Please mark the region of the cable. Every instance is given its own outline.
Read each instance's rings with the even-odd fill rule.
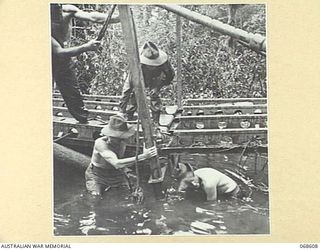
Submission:
[[[136,180],[136,188],[138,189],[140,186],[140,176],[138,164],[139,147],[139,130],[140,122],[139,117],[137,121],[137,126],[136,141],[136,145],[135,160],[136,176],[137,177]]]

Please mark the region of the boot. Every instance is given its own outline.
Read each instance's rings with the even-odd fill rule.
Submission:
[[[152,116],[154,124],[156,127],[159,127],[160,114],[160,110],[159,112],[152,112]]]
[[[128,113],[127,115],[127,119],[128,121],[132,121],[136,120],[134,117],[134,113]]]

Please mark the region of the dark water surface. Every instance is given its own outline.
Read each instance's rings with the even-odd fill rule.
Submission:
[[[189,198],[178,196],[174,191],[178,183],[172,179],[167,185],[170,191],[164,201],[156,201],[153,197],[152,188],[147,184],[143,184],[145,199],[143,203],[139,205],[133,202],[127,189],[123,188],[114,188],[105,193],[102,198],[93,197],[85,192],[84,173],[66,166],[62,163],[55,162],[54,181],[54,235],[185,235],[226,234],[269,234],[269,203],[267,169],[264,158],[258,158],[255,165],[255,157],[248,157],[239,169],[239,154],[225,154],[203,155],[182,156],[180,160],[191,162],[196,168],[211,166],[227,174],[237,182],[245,194],[245,198],[211,202],[205,202],[193,197]],[[234,173],[242,173],[245,178],[243,179],[230,175],[230,170]]]

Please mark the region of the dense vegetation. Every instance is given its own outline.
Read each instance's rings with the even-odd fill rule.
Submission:
[[[255,52],[236,42],[232,41],[229,37],[214,31],[208,28],[182,18],[182,74],[183,94],[184,98],[207,97],[266,97],[266,57]],[[85,53],[78,57],[75,65],[79,82],[82,87],[83,92],[94,94],[120,95],[123,84],[128,74],[128,66],[120,23],[109,26],[101,52],[97,54],[93,53]],[[176,68],[177,61],[176,50],[176,15],[154,6],[140,5],[132,7],[136,26],[139,45],[148,40],[153,41],[168,54],[173,67]],[[235,26],[250,32],[266,35],[265,24],[265,5],[241,5],[231,21],[230,16],[230,5],[189,5],[185,7],[226,23],[230,22]],[[70,45],[76,45],[95,38],[100,29],[101,25],[75,21],[72,38]],[[78,5],[79,8],[106,12],[111,5]],[[163,92],[163,96],[175,96],[175,89],[170,86]]]

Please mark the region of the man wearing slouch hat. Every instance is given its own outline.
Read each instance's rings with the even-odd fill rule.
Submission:
[[[128,185],[124,170],[127,168],[135,165],[136,157],[131,157],[125,158],[124,155],[126,148],[128,139],[135,134],[135,128],[127,123],[126,119],[120,114],[111,117],[109,123],[101,131],[102,137],[96,139],[94,146],[90,165],[88,167],[85,174],[87,191],[94,195],[102,195],[104,191],[111,187],[128,186]],[[148,149],[144,148],[143,153],[138,155],[138,161],[143,161],[156,156],[157,154],[157,150],[155,146]]]

